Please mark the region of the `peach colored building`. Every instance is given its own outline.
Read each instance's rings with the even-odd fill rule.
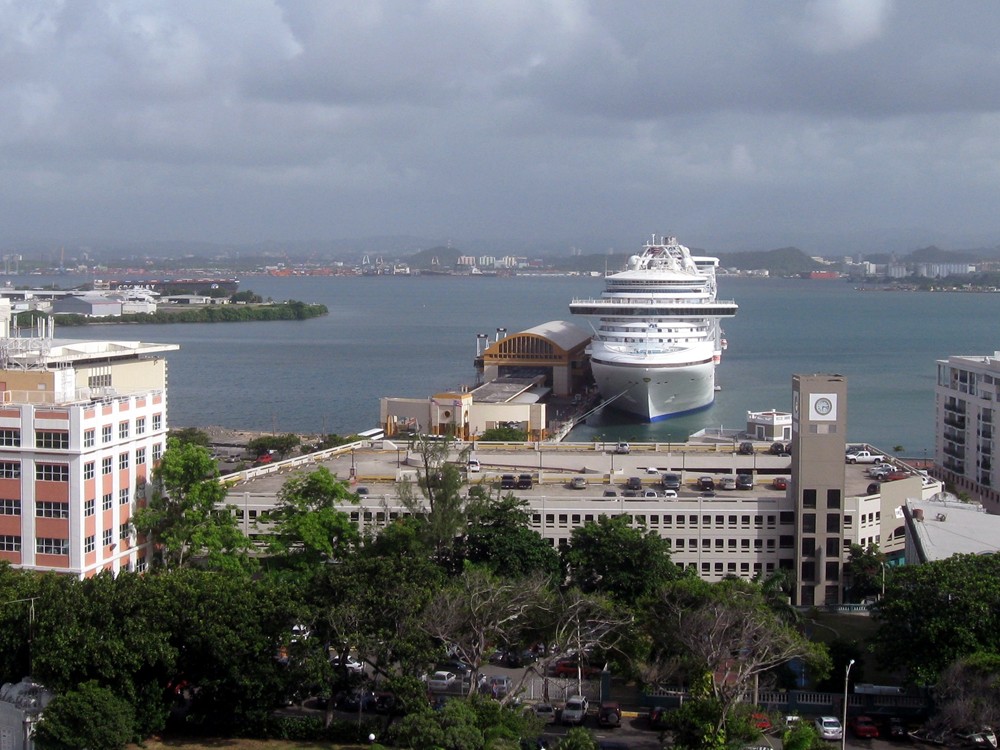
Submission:
[[[119,341],[73,341],[52,339],[51,332],[40,328],[33,337],[10,337],[7,310],[0,304],[0,559],[22,568],[88,577],[101,571],[144,570],[148,557],[147,545],[135,536],[130,522],[136,503],[145,501],[146,479],[165,448],[167,428],[166,362],[161,353],[178,349],[177,345]]]

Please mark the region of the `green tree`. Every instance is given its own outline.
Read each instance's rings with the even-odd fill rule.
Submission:
[[[941,672],[951,664],[977,652],[1000,653],[1000,555],[979,555],[967,554],[917,565],[900,566],[887,580],[885,596],[871,612],[879,627],[873,642],[873,649],[884,667],[905,672],[916,684],[934,684]]]
[[[80,684],[76,689],[57,695],[46,707],[41,720],[35,728],[35,744],[43,750],[78,750],[83,747],[92,750],[117,750],[124,747],[134,736],[134,719],[132,707],[107,688],[99,686],[95,680]]]
[[[447,462],[450,455],[452,443],[451,439],[435,440],[420,436],[416,438],[411,450],[416,452],[419,462],[417,488],[410,481],[399,484],[398,493],[400,501],[410,514],[418,520],[421,536],[432,550],[435,557],[441,564],[447,564],[450,560],[455,543],[465,530],[466,518],[465,502],[460,493],[463,483],[458,467]]]
[[[272,552],[298,564],[313,567],[321,563],[335,560],[359,538],[356,525],[351,522],[349,516],[334,506],[349,501],[357,502],[357,496],[325,467],[320,467],[309,473],[295,475],[288,479],[279,491],[277,504],[267,517],[274,524],[268,541]]]
[[[263,298],[251,290],[247,289],[248,290],[242,290],[231,295],[230,301],[234,303],[259,303],[263,302]]]
[[[132,521],[137,532],[148,536],[154,544],[160,564],[169,569],[180,568],[190,564],[193,557],[204,557],[209,565],[232,568],[245,565],[248,540],[241,532],[231,508],[223,505],[227,490],[219,483],[217,466],[206,449],[197,445],[168,438],[167,449],[153,472],[153,492],[148,504],[137,509]]]
[[[867,597],[881,594],[885,580],[886,570],[886,558],[876,544],[870,544],[866,547],[856,544],[852,544],[849,553],[849,559],[845,566],[844,571],[850,601],[860,602]]]
[[[936,710],[932,720],[932,728],[939,731],[956,731],[967,732],[978,731],[983,726],[997,726],[1000,722],[1000,654],[979,652],[951,664],[943,671],[935,686],[934,697]]]
[[[282,435],[267,435],[258,437],[248,441],[246,448],[248,453],[252,455],[257,456],[273,451],[281,457],[287,456],[297,447],[301,444],[300,436],[290,433]]]
[[[589,730],[583,727],[574,727],[569,730],[559,744],[560,750],[598,750],[598,744]]]
[[[488,442],[525,442],[528,437],[527,432],[513,427],[497,427],[486,430],[480,435],[479,439]]]
[[[174,438],[182,443],[191,443],[208,448],[211,444],[211,437],[205,432],[195,427],[188,427],[184,428],[171,428],[169,431],[169,437]]]
[[[470,492],[470,502],[467,510],[470,518],[458,556],[472,563],[485,566],[496,575],[515,578],[538,574],[554,579],[559,575],[561,566],[558,554],[553,547],[536,532],[529,527],[530,515],[527,502],[509,494],[494,501],[477,486]]]
[[[624,603],[633,604],[656,591],[664,584],[679,577],[681,571],[671,562],[669,542],[654,532],[630,527],[629,517],[624,515],[611,517],[602,515],[595,521],[588,522],[572,531],[570,544],[563,549],[563,557],[571,582],[585,592],[602,592]]]

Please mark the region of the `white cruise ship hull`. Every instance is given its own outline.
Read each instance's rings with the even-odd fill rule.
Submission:
[[[595,353],[590,361],[594,379],[603,397],[612,408],[630,413],[650,422],[688,414],[708,407],[715,401],[715,365],[711,356],[705,361],[683,365],[669,366],[603,361]]]

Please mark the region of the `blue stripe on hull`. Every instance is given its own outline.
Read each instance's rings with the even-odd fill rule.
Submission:
[[[712,400],[704,405],[680,412],[666,414],[651,418],[648,421],[652,423],[683,416],[699,412],[709,408],[714,404],[714,397]]]

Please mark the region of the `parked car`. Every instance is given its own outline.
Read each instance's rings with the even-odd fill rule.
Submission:
[[[331,666],[335,669],[341,669],[342,666],[349,674],[358,675],[364,671],[364,667],[362,663],[349,655],[344,659],[342,663],[339,655],[333,655],[330,659]]]
[[[736,488],[740,490],[752,490],[754,485],[753,474],[741,473],[736,476]]]
[[[551,704],[545,703],[541,703],[531,706],[529,710],[544,723],[554,723],[556,720],[556,710]]]
[[[775,477],[772,482],[772,487],[777,490],[786,490],[788,485],[788,481],[786,477]]]
[[[516,488],[519,489],[531,489],[533,485],[533,480],[531,474],[523,473],[518,476]]]
[[[752,455],[755,451],[753,442],[741,442],[738,448],[738,453],[741,455]]]
[[[586,489],[588,484],[586,477],[580,476],[576,477],[573,477],[570,482],[570,487],[573,489]]]
[[[340,693],[335,697],[334,704],[339,710],[350,712],[365,711],[371,711],[376,709],[377,704],[375,694],[370,690],[364,689],[359,689]]]
[[[614,453],[619,454],[630,454],[630,446],[628,442],[619,442],[616,446]]]
[[[879,737],[879,731],[877,726],[869,716],[865,715],[859,715],[850,719],[849,722],[850,729],[855,736],[862,739],[870,739]]]
[[[891,717],[888,719],[887,734],[887,738],[894,741],[902,741],[908,739],[908,733],[905,725],[901,718],[897,717]]]
[[[713,477],[709,476],[700,476],[697,481],[697,489],[703,491],[713,491],[715,488],[715,482]]]
[[[477,459],[469,459],[467,463],[467,473],[479,473],[481,470],[481,462]]]
[[[766,713],[756,712],[751,715],[751,722],[755,728],[759,730],[763,733],[766,733],[771,731],[773,727],[770,717]]]
[[[576,677],[578,672],[578,668],[584,679],[589,679],[600,675],[602,669],[583,662],[582,666],[576,657],[565,657],[556,661],[550,668],[552,674],[557,677]]]
[[[434,670],[452,672],[459,676],[463,676],[469,674],[472,670],[471,666],[462,660],[457,659],[449,659],[437,662]]]
[[[516,477],[512,474],[505,474],[501,476],[501,481],[500,485],[501,489],[516,489],[517,483]]]
[[[892,471],[885,475],[882,479],[882,481],[887,482],[896,481],[909,478],[915,476],[906,471]]]
[[[561,713],[561,722],[564,724],[571,724],[582,725],[585,721],[589,706],[587,699],[579,695],[569,697]]]
[[[605,702],[601,704],[598,714],[598,724],[603,727],[618,727],[621,723],[622,713],[619,703],[615,702]]]
[[[681,475],[674,473],[664,473],[662,476],[661,483],[664,490],[680,490],[682,481]]]
[[[720,484],[720,488],[723,490],[737,490],[737,481],[735,477],[731,476],[726,476],[721,479]]]
[[[665,498],[670,498],[675,499],[679,496],[676,490],[664,490],[662,496]]]
[[[611,489],[605,489],[603,492],[603,497],[608,498],[615,498],[619,496],[617,490]]]
[[[820,716],[815,719],[814,725],[820,738],[824,740],[841,740],[843,737],[843,728],[839,719],[832,716]]]
[[[642,482],[640,477],[633,476],[628,478],[625,485],[626,489],[634,490],[638,490],[642,489]]]
[[[659,475],[659,469],[654,466],[647,466],[644,472],[648,475]]]
[[[428,676],[426,681],[428,689],[432,691],[441,691],[446,690],[453,686],[457,678],[456,673],[445,671],[437,671]]]
[[[781,456],[788,455],[784,444],[780,442],[776,442],[771,444],[767,452],[772,455]]]
[[[653,499],[658,497],[656,491],[651,489],[647,489],[642,491],[642,497],[649,499]]]

